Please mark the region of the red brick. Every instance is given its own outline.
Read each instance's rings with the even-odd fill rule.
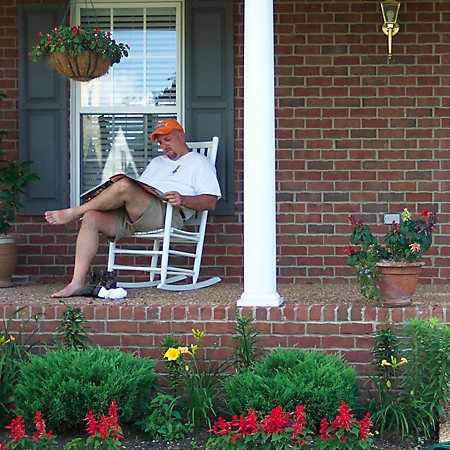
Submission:
[[[138,331],[138,324],[137,322],[129,321],[113,321],[109,320],[107,323],[106,329],[108,333],[134,333]]]

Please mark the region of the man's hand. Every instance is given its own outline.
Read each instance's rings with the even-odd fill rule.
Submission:
[[[165,197],[166,197],[168,202],[172,204],[174,206],[181,206],[182,204],[182,197],[179,193],[174,191],[170,191],[165,193]]]
[[[170,191],[165,193],[168,202],[174,206],[183,206],[190,209],[198,211],[209,210],[214,210],[216,206],[217,198],[216,196],[205,194],[194,196],[181,196],[178,192],[174,191]]]

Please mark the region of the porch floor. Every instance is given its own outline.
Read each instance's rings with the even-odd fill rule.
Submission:
[[[121,300],[105,300],[96,298],[78,297],[63,299],[50,299],[51,294],[60,290],[64,286],[61,284],[30,284],[16,285],[6,288],[0,288],[0,304],[29,305],[48,305],[62,303],[69,304],[118,303],[130,305],[175,304],[191,305],[211,304],[226,305],[235,304],[243,292],[243,285],[222,282],[207,288],[182,292],[172,292],[159,290],[155,288],[139,289],[127,289],[128,297]],[[378,304],[364,299],[359,292],[358,286],[354,284],[280,284],[276,291],[283,297],[285,304]],[[443,284],[441,285],[418,285],[412,304],[445,304],[450,303],[450,285]]]

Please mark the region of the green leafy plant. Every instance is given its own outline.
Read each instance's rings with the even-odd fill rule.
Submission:
[[[165,350],[164,355],[171,372],[171,388],[175,391],[176,395],[180,400],[180,407],[187,418],[187,423],[194,428],[199,428],[203,426],[211,427],[211,417],[215,417],[215,411],[214,406],[220,395],[222,378],[229,363],[220,363],[212,360],[212,354],[208,360],[200,361],[197,357],[198,352],[204,336],[203,332],[199,330],[192,330],[193,336],[196,343],[188,347],[170,347]]]
[[[378,329],[375,334],[375,345],[372,354],[379,377],[386,387],[390,387],[391,381],[395,377],[395,373],[398,366],[396,362],[401,361],[398,350],[399,344],[399,340],[393,328],[388,326],[389,327]],[[395,364],[387,364],[384,362],[392,362],[395,361]]]
[[[63,313],[61,324],[57,327],[55,338],[63,347],[71,347],[80,350],[84,349],[91,345],[92,341],[87,334],[86,329],[86,319],[84,314],[79,307],[74,307],[69,305]]]
[[[291,411],[295,409],[296,405],[303,405],[308,412],[309,422],[312,427],[318,429],[322,417],[332,418],[342,399],[353,408],[359,404],[359,389],[356,373],[338,354],[326,354],[316,350],[290,349],[279,348],[267,354],[262,360],[256,362],[253,368],[244,370],[225,380],[225,388],[227,395],[227,405],[232,414],[239,414],[250,409],[258,411],[262,414],[267,414],[276,406],[281,406],[284,410]]]
[[[110,58],[115,63],[119,63],[122,57],[128,57],[129,46],[122,43],[118,43],[112,38],[111,33],[99,30],[99,28],[83,28],[79,25],[71,26],[55,26],[50,34],[38,33],[39,40],[29,53],[32,60],[36,61],[40,58],[45,59],[51,54],[57,52],[69,52],[70,55],[76,56],[84,51],[89,50],[100,54],[104,60]]]
[[[232,360],[233,364],[235,364],[239,370],[243,368],[249,368],[253,366],[255,362],[263,354],[261,347],[257,346],[258,339],[258,335],[254,328],[251,325],[255,318],[249,312],[247,316],[243,316],[238,310],[236,317],[236,326],[231,328],[238,334],[230,338],[237,344],[234,348],[234,354]]]
[[[144,417],[147,407],[155,388],[156,376],[154,370],[155,361],[119,351],[99,348],[88,348],[80,352],[72,347],[48,351],[45,355],[31,355],[29,361],[19,364],[21,375],[14,390],[15,413],[24,417],[25,421],[31,421],[34,411],[40,410],[54,430],[79,427],[83,422],[85,412],[91,410],[96,414],[103,414],[114,399],[118,402],[124,422],[132,422]]]
[[[380,296],[377,281],[380,276],[377,264],[382,261],[412,263],[421,261],[422,255],[430,248],[432,241],[432,233],[436,225],[437,219],[436,213],[423,209],[420,219],[413,219],[406,207],[402,213],[402,220],[400,224],[393,222],[389,230],[384,237],[385,246],[380,245],[376,236],[371,232],[370,227],[361,220],[352,215],[347,218],[354,228],[350,238],[350,244],[345,251],[348,255],[348,264],[356,269],[357,280],[361,288],[361,292],[366,298],[378,300]],[[360,251],[353,245],[361,246]]]
[[[377,390],[377,397],[372,400],[370,407],[373,411],[372,420],[381,433],[387,430],[393,430],[399,432],[404,439],[412,435],[429,437],[436,428],[444,412],[445,405],[449,405],[450,399],[448,381],[448,373],[450,373],[450,363],[448,359],[450,348],[450,327],[445,326],[436,319],[411,319],[398,333],[399,338],[392,354],[381,361],[375,359],[379,374],[375,379]]]
[[[16,309],[7,319],[3,319],[3,329],[0,334],[0,419],[9,412],[13,391],[20,374],[19,362],[26,360],[30,351],[39,341],[35,339],[35,335],[39,331],[38,316],[25,318],[25,311],[26,307]],[[20,320],[19,325],[14,324],[16,320]],[[27,324],[31,324],[30,328]]]
[[[182,439],[191,431],[191,427],[184,424],[183,418],[178,405],[178,399],[167,393],[163,392],[159,392],[155,398],[150,402],[150,414],[139,422],[141,427],[145,433],[149,434],[150,437],[167,442],[172,442]]]

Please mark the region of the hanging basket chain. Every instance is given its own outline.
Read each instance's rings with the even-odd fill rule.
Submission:
[[[99,21],[93,1],[94,0],[89,0],[90,6],[88,5],[88,1],[84,0],[84,3],[86,12],[88,27],[89,29],[93,29],[92,28],[89,11],[91,8],[93,12],[93,16],[97,25],[98,28],[99,26]],[[65,24],[70,10],[71,12],[72,6],[72,0],[69,0],[65,11],[61,25],[61,28]]]

